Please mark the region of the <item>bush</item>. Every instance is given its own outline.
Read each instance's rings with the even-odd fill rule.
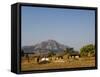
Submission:
[[[83,46],[80,50],[80,55],[83,56],[94,56],[95,52],[95,46],[92,44],[87,45]]]

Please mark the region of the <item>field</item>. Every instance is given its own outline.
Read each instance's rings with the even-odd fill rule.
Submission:
[[[50,69],[55,69],[68,68],[72,68],[85,67],[94,67],[95,65],[95,57],[81,57],[78,59],[61,59],[53,61],[49,63],[43,64],[39,64],[36,62],[34,61],[36,60],[32,60],[29,62],[26,60],[22,60],[21,65],[21,70],[24,71],[33,70],[37,70]]]

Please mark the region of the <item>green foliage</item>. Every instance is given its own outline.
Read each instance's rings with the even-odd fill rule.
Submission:
[[[74,48],[67,48],[63,51],[67,54],[70,54],[74,52]]]
[[[95,54],[95,46],[92,44],[87,45],[83,46],[80,50],[80,55],[83,56],[94,56]]]
[[[65,56],[66,55],[69,55],[75,52],[74,49],[75,48],[66,48],[64,51]]]

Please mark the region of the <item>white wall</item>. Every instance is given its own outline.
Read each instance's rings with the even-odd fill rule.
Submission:
[[[99,77],[100,69],[96,70],[91,70],[79,71],[59,72],[55,73],[57,72],[49,73],[41,73],[33,74],[17,75],[10,72],[10,51],[11,39],[10,41],[11,37],[10,39],[11,34],[10,31],[11,31],[10,27],[11,29],[11,23],[10,25],[11,19],[11,12],[9,11],[11,11],[10,7],[11,9],[10,5],[15,2],[27,2],[40,3],[55,4],[73,5],[76,6],[74,5],[81,6],[93,6],[98,7],[99,12],[100,14],[100,1],[98,0],[1,0],[0,5],[0,77],[18,77],[16,76],[21,77],[77,77],[75,76],[80,77]],[[99,25],[100,23],[98,22],[98,27],[99,31],[98,32],[100,33],[100,29]],[[98,15],[98,20],[99,22],[100,20],[100,15]],[[98,52],[98,55],[99,53],[98,57],[100,60],[100,53]],[[100,39],[100,35],[99,35],[98,39]],[[99,69],[100,67],[100,61],[99,63]],[[100,48],[99,47],[99,51],[98,49],[99,52]],[[99,42],[100,44],[100,41],[98,41]]]

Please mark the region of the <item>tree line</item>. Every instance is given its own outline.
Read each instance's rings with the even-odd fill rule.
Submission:
[[[81,57],[91,56],[95,56],[95,45],[91,44],[87,44],[89,45],[86,45],[80,48],[80,51],[75,51],[74,48],[66,48],[64,51],[63,55],[67,55],[65,54],[69,55],[74,53],[79,54],[80,54]],[[51,57],[57,55],[53,52],[49,52],[51,53],[48,53],[48,57]],[[22,49],[21,53],[21,56],[24,56],[24,51]],[[28,57],[28,54],[26,54],[26,57]]]

